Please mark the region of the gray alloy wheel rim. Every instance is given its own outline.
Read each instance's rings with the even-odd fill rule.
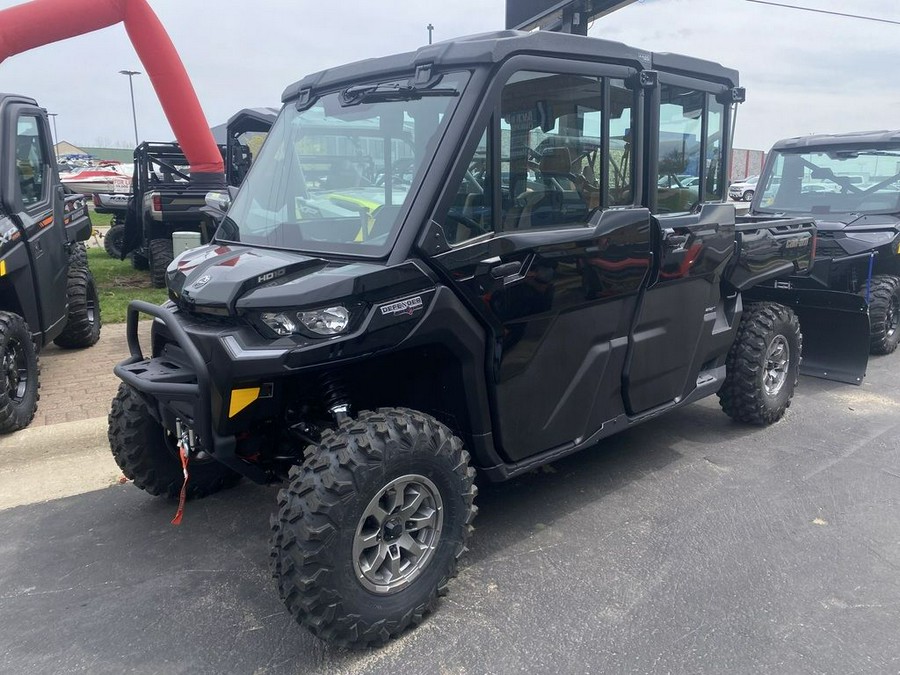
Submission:
[[[778,334],[770,343],[766,353],[764,375],[764,387],[767,394],[773,397],[779,393],[787,380],[790,357],[790,348],[785,336]]]
[[[27,361],[24,348],[17,340],[11,339],[3,356],[0,374],[9,398],[18,403],[24,398],[28,383]]]
[[[366,589],[379,594],[390,594],[405,588],[421,575],[433,558],[440,540],[443,522],[443,505],[439,490],[432,481],[421,475],[411,474],[396,478],[379,490],[362,513],[354,536],[352,553],[354,572],[358,580]]]

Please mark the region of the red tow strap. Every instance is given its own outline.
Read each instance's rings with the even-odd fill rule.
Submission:
[[[182,444],[179,448],[184,479],[180,494],[177,512],[171,522],[172,525],[180,525],[183,517],[186,500],[186,493],[189,476],[188,468],[189,454],[187,447]]]

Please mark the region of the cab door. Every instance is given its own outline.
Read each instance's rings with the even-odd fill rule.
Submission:
[[[24,103],[7,107],[5,116],[4,143],[14,152],[4,152],[4,170],[3,200],[6,208],[13,215],[24,235],[31,263],[31,272],[41,324],[30,328],[52,335],[64,324],[67,312],[66,290],[67,276],[67,260],[65,235],[61,220],[63,196],[55,177],[55,168],[49,130],[44,112],[39,108]]]
[[[518,461],[541,452],[582,442],[600,430],[604,423],[624,413],[620,382],[639,291],[652,266],[649,210],[636,206],[629,131],[635,120],[638,94],[626,86],[624,78],[587,69],[562,71],[548,67],[512,70],[495,93],[488,120],[469,138],[425,241],[441,243],[429,247],[432,263],[458,291],[487,328],[491,341],[486,369],[491,400],[495,442],[509,461]]]
[[[691,80],[661,73],[658,88],[652,93],[652,115],[647,115],[646,136],[650,141],[646,203],[654,215],[654,234],[658,241],[660,261],[641,302],[631,337],[631,346],[623,382],[628,413],[635,415],[681,401],[697,386],[698,378],[707,364],[709,345],[715,342],[716,320],[723,307],[721,276],[734,251],[734,208],[721,203],[725,197],[724,161],[729,116],[719,96],[728,91],[724,85]]]

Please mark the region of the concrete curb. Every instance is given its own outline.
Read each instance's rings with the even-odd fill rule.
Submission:
[[[90,419],[40,426],[33,426],[4,437],[0,437],[0,447],[3,451],[0,455],[0,471],[9,464],[49,456],[58,456],[83,453],[84,449],[104,446],[108,447],[106,417],[98,417]]]
[[[122,474],[112,457],[106,435],[107,421],[105,416],[84,420],[25,429],[0,440],[0,510],[68,497],[118,484]]]

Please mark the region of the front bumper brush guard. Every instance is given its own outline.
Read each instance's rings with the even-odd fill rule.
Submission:
[[[126,336],[130,357],[114,367],[114,373],[126,384],[147,397],[153,398],[158,404],[168,407],[184,423],[191,427],[200,440],[204,450],[218,461],[256,482],[265,483],[267,479],[266,472],[236,456],[236,439],[232,436],[221,436],[214,431],[212,411],[212,386],[207,364],[173,312],[166,308],[143,301],[134,300],[129,303],[127,313]],[[142,363],[150,363],[152,359],[144,356],[138,333],[139,316],[143,313],[161,321],[187,359],[197,383],[155,381],[132,371],[130,367]],[[184,414],[166,405],[166,401],[186,401],[193,405],[193,420],[184,420]]]

